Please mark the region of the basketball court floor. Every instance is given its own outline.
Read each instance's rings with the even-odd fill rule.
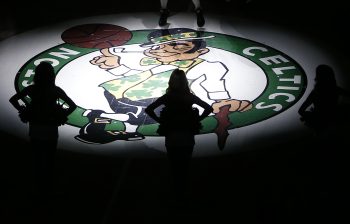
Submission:
[[[313,88],[316,67],[321,64],[328,64],[334,69],[339,86],[349,90],[348,62],[343,37],[336,38],[329,34],[319,37],[321,30],[328,30],[319,23],[305,22],[313,28],[298,27],[301,17],[295,21],[280,16],[299,15],[293,6],[285,14],[278,12],[278,18],[271,15],[275,10],[265,8],[270,15],[264,18],[259,10],[260,4],[252,2],[247,5],[234,5],[229,1],[220,3],[222,7],[241,7],[230,10],[218,9],[204,0],[206,23],[204,27],[197,27],[195,15],[191,10],[173,11],[164,27],[158,27],[159,14],[154,10],[130,11],[74,16],[50,23],[44,22],[17,30],[5,29],[0,45],[1,138],[4,143],[4,157],[6,190],[4,204],[5,218],[21,224],[26,220],[43,220],[47,223],[82,223],[151,222],[163,220],[172,223],[187,220],[203,222],[228,220],[245,223],[277,223],[314,222],[327,219],[341,211],[329,204],[343,201],[338,194],[345,187],[342,180],[335,178],[334,173],[342,174],[346,167],[347,148],[348,98],[341,98],[340,116],[334,119],[335,126],[319,136],[301,122],[298,109]],[[55,175],[55,194],[42,214],[30,196],[30,153],[28,147],[27,124],[21,123],[14,109],[7,100],[18,91],[31,84],[35,68],[42,60],[52,63],[57,74],[56,82],[78,106],[65,125],[59,127],[59,149],[57,156]],[[145,106],[165,92],[169,72],[176,68],[184,69],[190,84],[191,91],[217,109],[202,122],[203,129],[197,136],[190,173],[190,194],[187,208],[173,207],[173,198],[163,137],[156,134],[157,124],[146,117],[143,110]],[[202,46],[186,60],[177,60],[170,52],[161,51],[162,46],[174,43],[187,44],[195,39]],[[119,60],[119,66],[105,68],[110,58]],[[170,58],[170,63],[161,63],[157,58]],[[338,37],[343,32],[333,29]]]

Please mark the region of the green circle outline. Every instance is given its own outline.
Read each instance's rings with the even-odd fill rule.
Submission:
[[[293,59],[284,53],[264,44],[258,42],[243,38],[226,34],[211,32],[203,32],[204,35],[214,35],[215,38],[205,40],[208,47],[220,49],[239,55],[253,62],[263,70],[267,78],[267,85],[262,94],[252,101],[254,107],[246,112],[230,112],[229,119],[231,123],[228,129],[233,129],[257,123],[270,118],[285,111],[299,101],[306,89],[307,85],[307,77],[301,66]],[[290,61],[282,66],[293,66],[296,68],[292,71],[286,71],[283,78],[291,78],[290,75],[300,75],[301,79],[300,89],[292,95],[296,97],[293,102],[286,102],[282,100],[273,100],[273,103],[277,103],[281,105],[282,109],[278,111],[274,111],[270,109],[263,110],[255,108],[256,104],[260,102],[271,102],[269,96],[277,91],[277,87],[279,83],[278,76],[274,73],[270,66],[259,60],[262,57],[274,56],[275,55],[280,55]],[[19,84],[25,80],[30,82],[32,78],[24,79],[25,71],[35,68],[34,62],[39,59],[50,57],[49,53],[60,48],[65,47],[83,53],[77,56],[71,56],[70,60],[66,61],[58,59],[59,65],[55,67],[56,75],[66,65],[75,59],[100,49],[84,48],[77,47],[66,43],[64,43],[48,49],[27,61],[19,70],[16,75],[14,84],[17,92],[25,87]],[[82,115],[86,109],[79,106],[69,117],[67,124],[77,127],[82,127],[88,123],[88,119]],[[147,35],[156,29],[150,29],[148,30],[136,30],[132,31],[132,38],[125,44],[139,44],[148,42]],[[217,120],[212,115],[202,121],[203,127],[201,133],[211,133],[217,128]],[[156,131],[159,124],[140,125],[137,131],[146,136],[152,136],[157,135]],[[259,51],[253,56],[244,55],[242,51],[248,47],[253,47],[251,46],[262,47],[268,50],[267,52]],[[105,130],[124,130],[125,126],[123,122],[113,120],[113,122],[106,126]]]

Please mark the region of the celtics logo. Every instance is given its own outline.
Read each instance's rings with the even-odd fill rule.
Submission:
[[[230,130],[254,124],[272,117],[287,110],[301,98],[307,85],[306,75],[300,66],[289,56],[266,45],[242,38],[218,33],[199,31],[186,28],[178,28],[159,30],[139,30],[131,31],[119,26],[107,24],[87,24],[70,28],[61,34],[63,43],[46,50],[29,60],[17,73],[15,84],[17,92],[32,83],[35,66],[44,61],[50,62],[54,67],[57,75],[56,82],[72,99],[79,106],[70,116],[66,125],[77,127],[76,140],[88,144],[107,144],[116,141],[141,141],[149,136],[157,136],[158,124],[146,115],[144,110],[152,102],[165,93],[171,72],[177,68],[185,71],[192,92],[213,107],[213,113],[202,121],[203,128],[201,134],[212,133],[217,136],[219,149],[223,149]]]

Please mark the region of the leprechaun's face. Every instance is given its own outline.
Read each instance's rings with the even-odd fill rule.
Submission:
[[[189,60],[195,59],[196,58],[200,55],[205,53],[209,51],[209,50],[205,48],[189,53],[187,52],[193,49],[194,45],[192,42],[188,41],[177,41],[179,42],[174,42],[163,44],[156,45],[144,51],[144,54],[150,57],[156,58],[159,61],[164,63],[168,63],[176,61]]]

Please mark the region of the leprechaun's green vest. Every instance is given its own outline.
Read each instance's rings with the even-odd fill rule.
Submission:
[[[127,98],[134,101],[139,100],[153,98],[157,98],[165,94],[166,89],[168,86],[168,82],[170,77],[173,70],[171,70],[156,74],[154,74],[149,70],[133,75],[125,77],[118,79],[111,80],[99,85],[110,93],[117,99],[123,98]],[[195,59],[191,65],[187,67],[181,67],[180,69],[185,71],[185,74],[189,70],[203,61],[202,59]]]

